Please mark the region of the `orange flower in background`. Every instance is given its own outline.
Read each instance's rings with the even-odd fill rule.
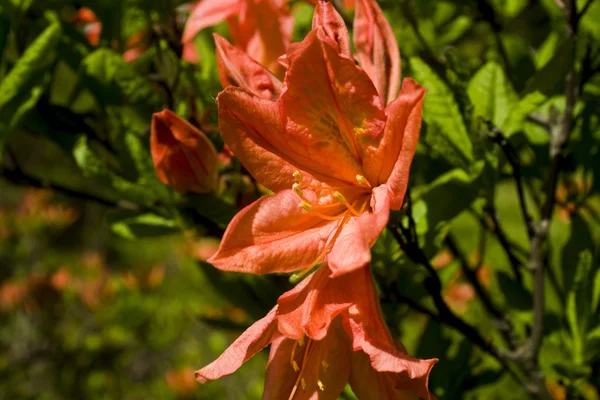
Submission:
[[[96,15],[89,7],[83,7],[78,9],[72,21],[74,24],[81,27],[86,38],[91,45],[96,46],[100,43],[100,36],[102,29],[102,23],[97,19]]]
[[[220,131],[226,144],[258,182],[276,193],[258,200],[238,213],[226,230],[218,252],[207,261],[221,269],[259,274],[302,270],[301,277],[318,264],[327,261],[334,276],[345,274],[370,262],[370,249],[387,223],[390,209],[397,210],[401,207],[407,186],[409,170],[419,137],[424,89],[411,79],[405,79],[399,96],[385,107],[371,79],[351,58],[349,39],[341,18],[329,3],[321,2],[316,9],[312,30],[303,42],[292,45],[282,61],[288,68],[281,90],[275,77],[238,57],[228,57],[229,67],[221,67],[221,74],[229,85],[218,97]],[[218,46],[224,49],[223,40],[217,39]],[[219,57],[226,57],[228,52],[222,51]],[[257,75],[262,85],[255,85]]]
[[[82,29],[84,35],[88,41],[93,46],[99,46],[102,29],[102,22],[98,20],[96,15],[89,7],[83,7],[78,9],[74,17],[71,22]],[[122,57],[128,62],[133,62],[138,58],[148,49],[148,45],[147,41],[148,33],[146,30],[142,30],[128,38],[128,39],[125,45],[125,50]],[[117,43],[112,45],[114,48],[118,47]]]
[[[386,104],[394,100],[397,96],[401,80],[401,61],[399,48],[391,27],[383,14],[381,9],[375,0],[356,0],[356,12],[354,22],[354,41],[356,46],[358,60],[375,85],[382,99]]]
[[[277,61],[278,57],[284,54],[291,40],[294,21],[284,0],[199,0],[193,7],[183,33],[182,40],[184,47],[189,47],[195,37],[200,30],[227,20],[234,43],[240,48],[245,50],[251,57],[258,61],[276,74],[282,74],[283,70]],[[191,50],[189,54],[194,54]],[[184,49],[184,58],[186,53]]]
[[[165,109],[161,112],[153,114],[151,130],[151,151],[157,176],[162,182],[171,186],[179,192],[195,192],[204,193],[216,191],[217,185],[217,154],[215,148],[206,135],[186,121],[182,119],[170,110]]]
[[[294,289],[280,297],[278,304],[268,315],[254,324],[235,341],[218,359],[196,373],[196,379],[202,384],[235,372],[244,362],[268,345],[272,344],[266,374],[265,389],[263,399],[307,399],[311,398],[336,399],[348,381],[359,398],[434,398],[427,388],[429,372],[437,360],[420,360],[409,357],[403,348],[397,349],[383,321],[369,267],[363,268],[338,278],[331,279],[326,266],[317,271]]]

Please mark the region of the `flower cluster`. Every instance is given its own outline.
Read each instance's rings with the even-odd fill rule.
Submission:
[[[214,362],[196,372],[196,378],[201,384],[232,373],[257,352],[271,344],[263,399],[336,399],[348,382],[359,399],[434,398],[427,388],[428,374],[437,360],[420,360],[409,357],[404,348],[393,340],[382,317],[370,267],[370,249],[388,222],[390,210],[400,210],[407,187],[409,171],[419,137],[424,89],[411,79],[401,80],[400,54],[392,30],[375,0],[355,0],[354,56],[346,24],[330,2],[317,2],[311,30],[302,42],[290,44],[292,22],[284,0],[200,0],[194,8],[182,39],[187,43],[199,29],[227,19],[235,45],[215,34],[220,81],[225,89],[218,95],[219,128],[223,141],[259,184],[273,191],[240,211],[229,224],[218,249],[207,261],[222,270],[259,274],[288,272],[297,286],[280,297],[275,307],[246,331]],[[171,112],[165,111],[154,116],[152,128],[152,152],[159,178],[180,191],[214,191],[216,179],[216,152],[204,135]]]

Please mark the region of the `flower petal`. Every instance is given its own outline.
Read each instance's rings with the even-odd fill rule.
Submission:
[[[196,64],[200,62],[201,61],[200,56],[197,50],[196,45],[194,41],[190,41],[183,44],[182,55],[182,59],[187,62],[191,64]]]
[[[289,398],[297,381],[298,386],[294,394],[294,400],[336,400],[348,382],[351,347],[349,339],[342,327],[339,318],[332,325],[326,337],[318,341],[310,341],[305,339],[302,346],[298,344],[294,350],[295,340],[289,339],[282,336],[274,340],[271,349],[265,382],[265,389],[263,400],[277,400]],[[293,359],[302,371],[295,372],[291,364],[293,350],[295,352]],[[300,372],[304,381],[304,388],[297,380]],[[318,379],[322,386],[322,391],[319,387]]]
[[[364,168],[367,179],[378,184],[387,183],[391,199],[391,209],[398,210],[402,205],[403,198],[407,187],[410,167],[417,146],[420,133],[422,114],[423,99],[426,91],[412,79],[404,79],[401,92],[397,99],[388,105],[386,109],[388,119],[383,136],[378,144],[366,148],[365,153]]]
[[[196,380],[201,383],[206,383],[232,373],[239,369],[243,363],[252,357],[270,343],[276,331],[276,319],[277,307],[275,307],[264,317],[256,322],[234,341],[215,361],[203,368],[195,372]]]
[[[366,212],[357,217],[351,218],[338,237],[327,258],[331,272],[331,276],[335,277],[365,266],[371,259],[371,255],[370,250],[388,221],[389,217],[389,207],[390,201],[386,186],[382,185],[374,189],[371,199],[371,212]]]
[[[340,15],[335,9],[332,3],[324,1],[319,1],[316,6],[315,11],[313,16],[312,27],[313,30],[318,27],[322,27],[326,34],[337,44],[339,52],[343,55],[348,57],[352,57],[349,35],[344,21]]]
[[[386,104],[392,101],[398,93],[401,76],[401,62],[399,48],[391,27],[375,0],[357,0],[354,24],[354,38],[359,62],[373,81],[382,99]]]
[[[323,220],[308,213],[298,206],[299,199],[293,190],[289,189],[270,196],[264,196],[239,212],[232,220],[227,228],[217,252],[208,261],[219,269],[257,274],[295,271],[307,267],[314,262],[325,247],[328,238],[335,226],[333,222]]]
[[[320,185],[322,180],[333,186],[341,186],[343,183],[313,171],[314,167],[312,160],[306,153],[304,147],[296,140],[285,135],[281,122],[277,103],[258,98],[237,87],[228,87],[216,97],[219,105],[219,127],[224,141],[245,167],[259,183],[276,192],[285,189],[289,189],[296,181],[292,174],[298,169],[302,174],[304,181],[308,184]]]
[[[330,271],[326,265],[321,268],[293,289],[283,294],[278,300],[279,309],[278,328],[281,333],[290,338],[299,339],[305,334],[312,339],[321,340],[325,337],[334,318],[344,310],[352,306],[354,302],[353,298],[354,294],[348,289],[353,286],[355,276],[351,273],[334,280],[329,278]]]
[[[235,86],[243,88],[256,95],[262,98],[270,100],[276,100],[279,96],[281,90],[282,84],[274,75],[240,49],[232,45],[225,39],[217,34],[213,34],[216,45],[216,52],[219,76],[223,88],[230,86]]]
[[[351,363],[351,369],[349,381],[351,387],[355,395],[360,399],[366,398],[382,399],[420,400],[420,397],[411,391],[399,389],[397,383],[399,378],[396,374],[387,372],[378,372],[371,366],[370,359],[367,354],[361,351],[352,352]]]
[[[199,130],[166,108],[162,112],[153,114],[151,130],[151,151],[157,176],[163,183],[171,185],[175,190],[182,192],[194,191],[199,192],[212,192],[217,186],[217,154],[210,140]]]
[[[372,83],[364,71],[357,67],[352,59],[339,54],[334,44],[322,28],[318,27],[310,33],[301,44],[288,51],[287,58],[289,65],[279,103],[282,116],[288,135],[299,141],[311,159],[315,169],[350,184],[356,184],[356,175],[363,175],[361,163],[362,159],[362,150],[358,144],[363,136],[375,137],[381,133],[385,125],[385,115],[381,107],[381,102]]]
[[[294,20],[290,13],[289,8],[284,1],[276,0],[264,0],[260,1],[243,1],[239,13],[239,18],[228,20],[231,35],[236,46],[244,49],[248,55],[257,61],[279,77],[283,76],[284,70],[278,62],[278,57],[284,54],[291,41]]]
[[[198,32],[203,29],[221,22],[235,14],[239,13],[240,9],[240,0],[199,0],[193,8],[187,20],[182,37],[182,43],[191,42]]]
[[[381,313],[377,293],[373,283],[369,267],[357,270],[364,275],[355,279],[363,284],[353,286],[352,292],[356,299],[356,304],[343,315],[343,322],[345,330],[351,338],[354,352],[363,350],[369,357],[372,368],[380,372],[395,372],[395,385],[400,388],[410,390],[420,397],[427,399],[433,399],[427,388],[429,372],[438,359],[424,360],[416,359],[407,355],[402,345],[397,349],[398,345],[394,343]]]

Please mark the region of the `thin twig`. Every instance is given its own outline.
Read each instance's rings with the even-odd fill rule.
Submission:
[[[513,324],[508,318],[493,302],[487,292],[483,287],[475,271],[469,267],[469,263],[463,253],[459,250],[457,244],[450,233],[446,238],[445,242],[450,250],[458,259],[461,265],[461,269],[465,277],[474,289],[477,295],[487,312],[494,318],[494,322],[511,351],[520,346],[520,340],[515,332]]]
[[[503,44],[500,35],[502,30],[502,26],[498,20],[494,7],[486,0],[478,0],[477,3],[479,12],[484,20],[491,26],[496,46],[501,57],[508,77],[512,77],[513,75],[509,57]]]
[[[489,204],[484,208],[492,223],[490,227],[495,234],[498,240],[508,257],[513,272],[517,281],[522,282],[521,268],[523,267],[523,263],[516,257],[512,249],[512,247],[504,231],[498,221],[496,208],[493,204]],[[488,224],[483,218],[482,223]]]
[[[529,238],[531,239],[533,235],[533,220],[527,209],[522,180],[518,155],[516,151],[500,129],[496,126],[488,119],[483,119],[488,128],[487,137],[500,146],[507,160],[511,166],[517,189],[521,211]]]

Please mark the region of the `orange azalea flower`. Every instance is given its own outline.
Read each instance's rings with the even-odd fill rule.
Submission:
[[[397,349],[383,321],[369,267],[365,267],[338,278],[330,278],[328,269],[324,266],[291,291],[281,296],[276,307],[271,310],[268,315],[254,324],[235,341],[218,359],[196,373],[196,379],[202,384],[235,372],[243,363],[266,346],[272,343],[267,371],[263,399],[336,399],[348,381],[359,398],[415,398],[434,399],[427,387],[429,372],[437,360],[420,360],[409,357],[403,348]]]
[[[303,270],[301,276],[321,262],[327,261],[335,277],[363,266],[370,261],[370,248],[387,223],[390,209],[400,210],[407,186],[409,169],[418,141],[425,90],[411,79],[404,79],[400,95],[384,108],[373,82],[350,56],[350,47],[346,29],[340,17],[329,3],[321,2],[317,8],[312,30],[302,43],[292,45],[282,61],[289,67],[281,90],[275,78],[252,61],[244,62],[242,57],[230,57],[220,62],[222,79],[229,86],[218,95],[220,131],[226,144],[258,182],[276,193],[258,200],[238,213],[226,230],[218,252],[207,261],[221,269],[259,274]],[[218,37],[219,57],[226,58],[229,50]]]
[[[354,38],[359,62],[376,86],[378,92],[386,104],[394,100],[400,87],[401,67],[401,62],[399,48],[391,27],[375,0],[357,0],[354,24]]]
[[[291,40],[293,25],[293,19],[284,0],[200,0],[195,5],[191,12],[182,37],[183,46],[190,44],[199,31],[205,28],[227,20],[234,43],[273,72],[279,74],[283,72],[282,68],[277,61],[278,57],[284,53]]]
[[[153,114],[151,130],[151,151],[157,176],[163,183],[168,184],[181,193],[190,191],[202,193],[211,192],[217,188],[217,153],[209,139],[199,130],[166,108],[161,112]]]

